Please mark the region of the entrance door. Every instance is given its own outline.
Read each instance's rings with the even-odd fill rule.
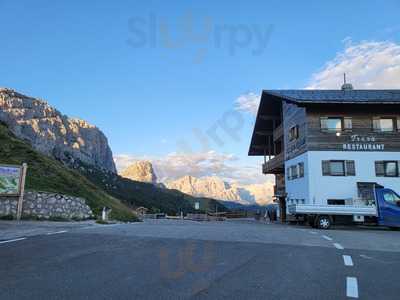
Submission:
[[[400,227],[400,205],[399,207],[400,200],[400,196],[393,191],[389,189],[383,189],[381,192],[382,200],[383,200],[380,204],[380,208],[381,220],[383,220],[383,225],[396,227]]]

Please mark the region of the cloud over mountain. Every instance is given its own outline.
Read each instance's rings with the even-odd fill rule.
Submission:
[[[351,40],[347,39],[344,51],[340,52],[319,71],[312,75],[312,79],[307,87],[309,89],[338,89],[343,82],[343,73],[347,74],[348,81],[352,83],[355,89],[391,89],[400,87],[400,45],[392,42],[384,41],[379,42],[371,41],[365,41],[353,44]]]

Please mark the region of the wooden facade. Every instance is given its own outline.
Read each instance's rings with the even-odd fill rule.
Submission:
[[[282,101],[283,121],[283,125],[282,140],[274,138],[273,143],[279,143],[280,152],[275,156],[278,156],[284,151],[284,160],[289,160],[309,151],[400,151],[400,105],[391,105],[387,106],[379,105],[314,105],[300,106]],[[321,128],[321,118],[329,118],[331,117],[346,118],[351,120],[351,128],[344,128],[337,132],[328,131]],[[391,132],[384,132],[374,129],[373,120],[377,118],[390,118],[394,120],[394,130]],[[294,127],[298,127],[298,136],[294,138],[290,136],[290,130]],[[277,164],[271,164],[272,167]]]
[[[307,151],[400,151],[400,129],[397,125],[397,121],[400,117],[400,105],[356,105],[332,106],[328,105],[311,106],[307,107],[307,120],[306,139]],[[328,132],[321,129],[321,117],[349,117],[352,121],[352,129],[342,130],[338,136],[333,132]],[[373,129],[373,120],[377,117],[386,117],[396,119],[394,132],[380,132]],[[384,145],[384,147],[372,147],[375,146]]]

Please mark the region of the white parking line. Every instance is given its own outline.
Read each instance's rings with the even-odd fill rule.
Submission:
[[[323,238],[327,240],[330,241],[334,240],[330,237],[325,235],[322,235],[322,239]]]
[[[343,258],[345,266],[352,266],[354,265],[352,260],[351,256],[347,255],[343,255]]]
[[[358,290],[358,285],[357,278],[353,277],[347,277],[346,280],[346,291],[347,297],[353,298],[357,298],[359,297]]]
[[[311,234],[316,234],[318,233],[314,231],[310,231]]]
[[[68,231],[64,230],[63,231],[51,232],[45,234],[49,235],[53,235],[58,234],[65,233]]]
[[[2,244],[14,242],[22,240],[24,240],[27,238],[16,238],[18,239],[13,239],[4,241],[0,241],[0,244]]]
[[[343,246],[338,243],[334,243],[334,245],[333,243],[334,247],[340,250],[343,250],[345,248]]]

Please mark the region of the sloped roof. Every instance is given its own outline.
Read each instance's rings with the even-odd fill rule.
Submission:
[[[263,93],[264,93],[276,96],[288,101],[299,103],[324,103],[329,104],[329,103],[370,104],[400,104],[400,90],[345,90],[347,91],[339,90],[264,90]]]

